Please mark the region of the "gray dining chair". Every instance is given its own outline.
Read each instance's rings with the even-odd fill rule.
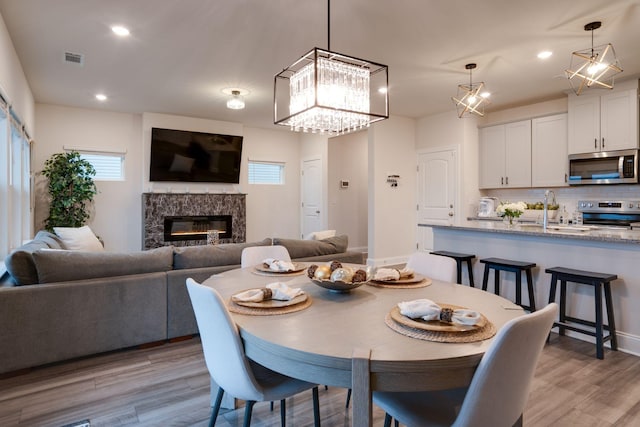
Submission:
[[[235,397],[246,401],[244,420],[244,427],[250,426],[253,406],[256,402],[281,400],[281,425],[285,427],[286,415],[285,399],[303,391],[312,389],[313,395],[314,425],[320,427],[318,390],[317,385],[283,375],[267,368],[247,358],[237,326],[231,317],[223,299],[215,289],[200,284],[188,277],[186,284],[194,311],[200,333],[206,366],[213,380],[218,384],[219,388],[208,426],[214,426],[218,415],[224,393],[226,392]]]
[[[241,267],[244,268],[260,264],[265,259],[270,258],[290,262],[291,260],[288,250],[284,246],[278,245],[274,245],[270,246],[255,246],[244,248],[241,254]]]
[[[457,265],[455,260],[451,258],[435,255],[425,252],[416,252],[411,255],[405,267],[412,269],[415,272],[423,275],[429,278],[442,281],[455,283],[457,280]]]
[[[433,426],[478,427],[490,426],[495,427],[522,425],[522,416],[529,393],[536,366],[557,312],[557,304],[551,303],[543,309],[511,320],[500,329],[482,359],[468,388],[423,392],[373,392],[373,402],[386,411],[385,426],[389,427],[392,418],[405,425],[425,427]]]

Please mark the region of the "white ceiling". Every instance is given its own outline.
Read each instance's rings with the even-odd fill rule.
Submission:
[[[0,9],[37,102],[124,112],[155,112],[232,121],[260,127],[273,126],[273,76],[313,47],[327,48],[327,2],[322,0],[0,0]],[[594,33],[595,45],[612,42],[624,71],[618,80],[640,76],[640,0],[333,0],[331,7],[331,50],[389,65],[391,115],[418,117],[455,109],[450,99],[459,84],[469,82],[465,63],[476,62],[473,81],[484,81],[493,98],[489,111],[560,97],[570,88],[562,71],[569,66],[572,51],[591,47],[591,37],[583,25],[598,19],[603,26]],[[249,90],[245,110],[227,110],[222,89],[231,86]],[[84,66],[66,64],[63,59],[64,51],[85,54]],[[123,24],[131,29],[131,36],[122,40],[109,31],[113,24]],[[546,48],[555,54],[545,62],[537,59],[536,54]],[[110,99],[100,104],[93,95],[103,91]]]

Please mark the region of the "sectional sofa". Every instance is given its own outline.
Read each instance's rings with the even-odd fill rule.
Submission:
[[[0,287],[0,374],[98,353],[188,336],[199,333],[185,284],[186,278],[191,277],[201,282],[214,274],[240,267],[241,250],[248,246],[282,245],[287,248],[293,260],[315,262],[337,260],[342,262],[365,263],[362,252],[347,251],[348,236],[336,236],[322,240],[306,240],[271,238],[251,243],[180,247],[171,246],[131,253],[66,251],[61,240],[51,233],[40,231],[33,240],[14,251],[4,260],[11,279]]]

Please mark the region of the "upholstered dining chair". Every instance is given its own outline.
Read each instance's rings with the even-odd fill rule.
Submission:
[[[312,389],[313,395],[314,425],[320,427],[318,391],[317,385],[283,375],[273,371],[245,357],[243,345],[237,326],[232,319],[220,294],[214,289],[200,284],[188,277],[186,284],[199,328],[206,365],[211,376],[219,387],[210,420],[209,426],[214,426],[218,415],[224,393],[228,393],[235,397],[246,401],[244,420],[244,427],[250,426],[253,406],[257,401],[281,400],[281,425],[285,427],[286,415],[285,399],[305,390]]]
[[[406,267],[411,269],[418,273],[428,277],[432,279],[455,283],[457,279],[457,266],[455,260],[451,258],[435,255],[425,252],[416,252],[411,255],[406,265]]]
[[[557,304],[551,303],[543,309],[511,320],[500,329],[482,359],[468,388],[428,392],[373,392],[373,402],[386,411],[385,426],[389,426],[392,419],[408,426],[434,426],[479,427],[490,426],[494,427],[522,425],[522,416],[529,393],[536,366],[557,312]]]
[[[243,268],[260,264],[264,259],[271,258],[289,262],[291,261],[290,255],[285,247],[280,245],[275,245],[271,246],[256,246],[244,248],[241,254],[241,267]]]

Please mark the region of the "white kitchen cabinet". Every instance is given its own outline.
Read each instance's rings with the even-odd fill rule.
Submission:
[[[507,124],[492,126],[480,129],[480,139],[479,154],[480,188],[486,189],[495,188],[514,188],[531,186],[531,119]]]
[[[600,95],[585,95],[577,96],[573,94],[569,95],[568,108],[568,154],[573,154],[638,148],[638,92],[637,85],[634,89],[619,90]]]
[[[568,142],[567,113],[531,119],[531,125],[532,132],[531,153],[532,151],[531,160],[532,165],[531,174],[531,183],[532,187],[549,187],[568,186],[568,167],[567,144]]]

